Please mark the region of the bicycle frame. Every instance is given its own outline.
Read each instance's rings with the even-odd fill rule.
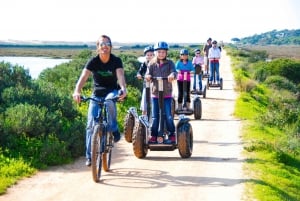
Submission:
[[[111,162],[111,158],[112,150],[114,144],[112,132],[107,131],[108,124],[107,111],[107,101],[111,100],[117,102],[120,96],[117,96],[109,99],[101,98],[98,100],[92,97],[85,98],[85,97],[80,98],[84,101],[90,100],[96,102],[99,106],[98,114],[96,118],[94,118],[93,127],[93,131],[91,147],[92,153],[92,159],[91,163],[93,180],[96,182],[100,181],[102,166],[105,171],[109,171]]]

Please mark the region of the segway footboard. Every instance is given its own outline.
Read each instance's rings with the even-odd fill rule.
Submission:
[[[151,151],[172,151],[176,149],[177,147],[177,145],[175,144],[167,144],[161,143],[163,144],[149,144],[148,146]]]

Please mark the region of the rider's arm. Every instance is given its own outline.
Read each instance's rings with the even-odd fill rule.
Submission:
[[[80,100],[80,96],[81,90],[85,83],[89,77],[91,73],[92,72],[85,68],[84,68],[78,81],[75,88],[73,95],[73,99],[78,103],[79,103],[81,99]]]
[[[117,68],[116,71],[116,73],[119,85],[120,85],[121,89],[123,91],[123,95],[122,93],[121,98],[125,98],[127,94],[126,87],[126,83],[124,73],[124,69],[122,68]]]
[[[176,79],[177,79],[177,74],[178,74],[176,70],[175,64],[170,60],[169,59],[170,71],[171,72],[168,77],[168,81],[171,82]]]
[[[141,64],[139,69],[137,73],[137,77],[138,79],[142,79],[142,76],[144,76],[146,72],[147,68],[147,66],[145,62]]]

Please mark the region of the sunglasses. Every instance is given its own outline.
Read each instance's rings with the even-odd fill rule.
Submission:
[[[111,47],[111,43],[109,42],[102,42],[98,45],[102,47],[107,46]]]
[[[196,54],[200,54],[198,51]]]
[[[187,57],[187,54],[180,54],[181,56],[185,56],[186,55]]]

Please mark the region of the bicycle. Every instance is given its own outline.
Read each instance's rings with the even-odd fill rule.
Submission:
[[[112,153],[112,150],[114,146],[114,140],[113,133],[107,131],[108,124],[107,117],[107,104],[106,106],[107,101],[119,102],[120,95],[118,95],[108,99],[102,98],[98,100],[92,97],[81,97],[81,100],[85,102],[90,100],[96,102],[99,106],[98,116],[94,120],[94,126],[92,138],[91,149],[91,164],[93,180],[96,182],[100,181],[102,166],[104,171],[108,172],[110,169]]]

